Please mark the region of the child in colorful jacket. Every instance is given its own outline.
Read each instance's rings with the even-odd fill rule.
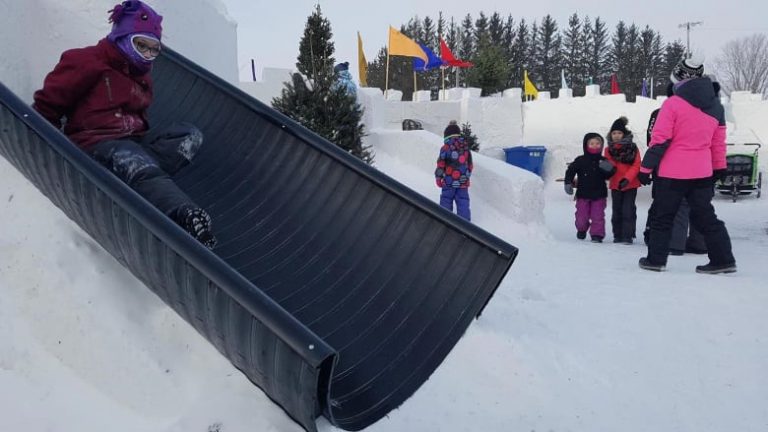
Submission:
[[[111,32],[95,46],[65,51],[55,69],[47,75],[42,88],[34,93],[34,108],[53,125],[61,129],[80,148],[104,166],[207,247],[213,248],[217,241],[211,230],[211,219],[207,212],[194,203],[169,177],[191,162],[202,143],[202,133],[194,126],[184,123],[174,124],[161,129],[150,129],[147,112],[153,97],[151,73],[153,62],[161,50],[162,17],[141,1],[132,0],[116,5],[110,12]]]
[[[453,205],[455,201],[457,214],[468,221],[471,221],[470,200],[468,191],[470,184],[470,179],[473,168],[472,155],[468,145],[455,121],[451,121],[444,131],[444,143],[440,150],[439,156],[437,160],[437,167],[435,171],[436,185],[442,189],[440,197],[440,205],[453,212]]]
[[[602,154],[604,141],[600,134],[591,132],[586,134],[583,139],[583,155],[577,157],[568,166],[564,180],[564,189],[567,194],[572,195],[576,186],[576,205],[575,222],[578,239],[585,239],[589,229],[592,242],[601,243],[605,235],[605,213],[607,194],[606,180],[614,174],[615,168]]]
[[[615,243],[632,244],[636,234],[636,222],[637,218],[636,207],[637,189],[642,185],[637,177],[640,169],[641,159],[639,149],[633,141],[633,135],[626,127],[628,122],[625,116],[614,121],[608,135],[609,145],[606,147],[604,157],[615,166],[616,172],[610,179],[609,186],[611,190],[612,212],[611,224]]]

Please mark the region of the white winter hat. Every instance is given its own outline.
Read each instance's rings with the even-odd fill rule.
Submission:
[[[675,84],[683,80],[693,78],[702,77],[704,69],[703,62],[703,58],[693,56],[693,57],[681,60],[672,70],[670,77],[671,82]]]

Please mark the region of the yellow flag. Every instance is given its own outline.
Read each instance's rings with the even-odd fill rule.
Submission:
[[[538,97],[538,91],[534,84],[530,81],[527,74],[527,70],[525,71],[524,72],[524,93],[526,96],[530,96],[535,99]]]
[[[421,59],[426,63],[428,63],[428,59],[427,55],[421,47],[414,41],[410,39],[392,27],[390,25],[389,32],[389,55],[394,56],[401,56],[416,57]]]
[[[363,49],[363,45],[361,37],[359,32],[357,33],[358,39],[358,57],[359,75],[360,87],[367,87],[367,63]]]

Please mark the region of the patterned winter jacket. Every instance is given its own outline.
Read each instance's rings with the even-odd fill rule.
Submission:
[[[54,70],[46,76],[43,88],[34,93],[34,108],[56,127],[61,127],[63,117],[67,118],[63,132],[84,150],[101,141],[142,134],[148,129],[147,110],[152,100],[152,82],[149,74],[139,76],[131,74],[128,62],[119,50],[106,39],[102,39],[97,45],[80,49],[74,49],[64,52]]]
[[[470,187],[470,179],[473,168],[472,155],[468,145],[463,137],[459,135],[450,135],[444,139],[444,144],[441,148],[437,162],[437,166],[435,174],[437,185],[444,188],[460,188],[465,189]]]

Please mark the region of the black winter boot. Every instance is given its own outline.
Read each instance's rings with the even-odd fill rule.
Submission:
[[[577,239],[583,240],[584,239],[585,239],[587,234],[586,231],[578,231],[577,234]]]
[[[211,219],[207,212],[201,208],[187,205],[177,209],[175,221],[191,235],[197,240],[209,249],[213,249],[217,243],[217,240],[213,234],[211,228]]]
[[[603,237],[601,236],[591,236],[591,242],[596,243],[602,243],[603,239]]]
[[[737,272],[737,268],[735,262],[734,263],[718,265],[714,265],[710,263],[700,266],[696,266],[696,273],[710,274],[731,273]]]
[[[655,264],[649,261],[647,257],[643,257],[641,258],[640,258],[638,263],[640,268],[643,269],[653,271],[661,272],[665,270],[665,265],[659,264]]]

